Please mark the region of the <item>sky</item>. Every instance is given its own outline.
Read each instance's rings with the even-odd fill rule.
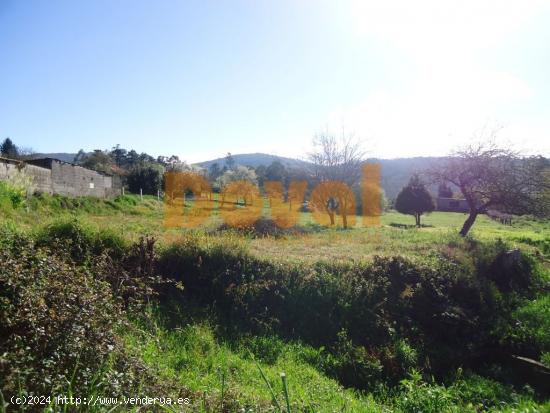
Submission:
[[[550,2],[541,0],[414,0],[344,0],[154,1],[128,0],[82,1],[0,0],[0,139],[10,136],[16,144],[41,152],[67,152],[110,148],[117,144],[156,156],[175,154],[191,163],[224,156],[226,152],[239,153],[264,152],[284,156],[304,158],[316,133],[355,134],[370,156],[387,158],[440,155],[497,130],[497,140],[527,154],[550,155]]]

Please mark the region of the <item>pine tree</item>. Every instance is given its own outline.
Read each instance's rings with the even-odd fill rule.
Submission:
[[[16,146],[12,141],[10,138],[6,138],[2,144],[0,146],[0,154],[5,157],[10,158],[17,158],[18,156],[18,150]]]
[[[435,208],[434,200],[429,192],[421,181],[418,175],[413,175],[410,180],[407,186],[404,187],[398,195],[396,199],[395,206],[396,210],[404,214],[414,215],[417,227],[420,227],[420,219],[421,215],[428,212],[432,212]]]

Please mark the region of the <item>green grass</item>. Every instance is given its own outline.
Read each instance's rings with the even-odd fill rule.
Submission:
[[[306,235],[275,237],[250,237],[244,234],[239,234],[252,252],[258,256],[278,260],[294,260],[314,262],[319,260],[336,261],[358,261],[369,260],[375,255],[401,255],[421,259],[433,251],[449,245],[460,245],[463,241],[457,234],[467,215],[460,213],[435,212],[422,217],[423,228],[413,228],[413,217],[390,211],[381,216],[381,227],[373,228],[358,227],[351,229],[325,228],[313,225],[311,213],[303,213],[300,222],[306,230]],[[34,229],[38,223],[42,225],[65,219],[77,218],[87,224],[103,229],[108,228],[130,240],[135,240],[145,234],[153,235],[162,243],[169,244],[180,239],[190,233],[206,233],[213,237],[226,237],[213,230],[222,223],[217,213],[201,228],[190,230],[164,228],[163,203],[152,196],[144,196],[143,201],[136,194],[109,200],[86,198],[71,199],[64,197],[44,195],[40,198],[32,198],[26,207],[13,208],[4,206],[0,208],[0,219],[16,222],[19,227]],[[516,219],[513,226],[505,226],[481,215],[476,221],[470,233],[471,237],[481,241],[490,241],[500,238],[517,247],[550,258],[550,222],[523,218]],[[6,203],[6,195],[0,201]]]
[[[125,336],[127,345],[147,363],[165,377],[176,380],[182,385],[200,394],[205,393],[209,398],[220,399],[222,390],[222,377],[225,377],[225,393],[228,398],[237,399],[243,405],[258,411],[267,411],[271,400],[271,394],[262,377],[255,359],[251,354],[246,341],[230,344],[216,339],[214,328],[206,323],[192,323],[169,329],[158,325],[145,331],[142,326],[137,334],[135,330]],[[363,396],[353,390],[345,389],[334,380],[325,376],[303,360],[305,353],[315,350],[299,344],[282,344],[275,338],[269,338],[262,344],[280,347],[277,356],[268,364],[259,359],[262,370],[278,398],[280,404],[284,406],[284,399],[280,373],[286,372],[292,406],[299,411],[329,411],[378,412],[380,407],[370,396]]]
[[[400,255],[422,259],[434,251],[460,245],[466,242],[458,234],[466,214],[443,212],[435,212],[424,217],[422,228],[410,227],[414,221],[411,217],[392,211],[384,214],[381,218],[381,226],[377,228],[364,228],[358,227],[347,230],[327,228],[304,236],[290,236],[276,240],[269,238],[250,240],[251,251],[260,256],[284,260],[329,261],[359,261],[371,259],[375,255],[391,256]],[[520,219],[512,226],[504,226],[483,216],[479,216],[469,236],[480,241],[493,241],[499,238],[508,242],[512,245],[532,252],[539,251],[548,257],[548,251],[545,246],[550,240],[550,226],[548,222]],[[404,228],[395,225],[410,226]]]
[[[520,393],[512,388],[471,373],[464,373],[459,369],[454,378],[445,385],[439,384],[414,371],[395,388],[380,386],[367,393],[344,388],[336,381],[321,373],[315,363],[322,351],[298,342],[285,342],[275,336],[250,336],[225,338],[211,321],[199,320],[183,316],[175,326],[168,327],[164,318],[166,313],[156,308],[151,311],[152,318],[147,323],[136,321],[124,334],[125,343],[132,353],[139,357],[162,377],[180,384],[216,405],[231,411],[266,412],[274,411],[287,412],[286,399],[281,374],[286,376],[290,412],[390,412],[401,413],[484,412],[533,413],[550,411],[550,402],[541,404],[536,402],[529,393]],[[239,403],[239,408],[234,410],[230,407],[236,399]]]
[[[208,399],[208,411],[238,411],[242,407],[257,411],[273,411],[272,394],[262,375],[266,378],[276,396],[281,411],[287,411],[287,406],[280,374],[285,372],[291,410],[310,412],[479,412],[483,411],[522,412],[550,412],[550,403],[536,402],[529,391],[514,390],[498,382],[469,373],[443,383],[411,371],[408,378],[392,387],[377,387],[365,392],[344,388],[322,368],[326,349],[294,341],[286,341],[274,335],[228,334],[215,317],[193,317],[192,312],[205,310],[187,303],[179,306],[177,317],[172,314],[173,308],[150,309],[149,318],[135,317],[119,336],[129,354],[148,366],[156,377],[189,390],[198,398]],[[478,218],[467,240],[457,235],[466,214],[435,212],[422,218],[423,228],[413,228],[414,218],[391,211],[381,216],[381,226],[374,228],[321,228],[313,224],[311,214],[303,213],[300,221],[305,234],[259,237],[233,231],[216,232],[221,219],[216,215],[201,229],[184,231],[163,228],[163,204],[154,197],[129,195],[111,200],[86,198],[74,199],[45,195],[22,200],[0,186],[0,221],[6,228],[17,228],[33,234],[39,243],[50,244],[52,234],[75,239],[81,236],[71,223],[77,221],[88,238],[89,255],[101,250],[117,251],[146,234],[158,237],[162,252],[173,243],[191,239],[205,248],[233,254],[248,254],[266,261],[315,264],[322,260],[331,264],[372,261],[373,257],[402,255],[425,264],[443,255],[462,263],[470,263],[469,243],[489,244],[500,238],[508,245],[527,251],[547,277],[550,257],[550,222],[518,217],[512,226],[504,226],[483,216]],[[547,292],[542,291],[516,310],[513,316],[522,323],[510,329],[511,340],[530,341],[545,349],[549,347],[550,300]],[[546,351],[540,360],[550,364],[550,357]],[[194,400],[196,411],[201,411],[201,400]],[[405,346],[403,352],[415,352]]]

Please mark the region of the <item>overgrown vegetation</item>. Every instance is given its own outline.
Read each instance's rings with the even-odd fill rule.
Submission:
[[[470,244],[469,257],[436,257],[427,265],[420,265],[401,257],[377,258],[370,264],[347,265],[320,263],[312,264],[283,264],[260,260],[247,254],[239,243],[229,244],[189,237],[165,250],[159,261],[159,271],[184,283],[186,299],[199,299],[205,304],[215,302],[217,308],[227,319],[226,325],[238,326],[256,333],[277,332],[284,337],[303,340],[313,345],[327,347],[336,358],[326,368],[326,372],[340,379],[345,385],[366,389],[381,377],[396,381],[411,367],[427,369],[433,373],[444,374],[451,368],[467,364],[495,346],[505,349],[506,336],[498,327],[509,322],[513,309],[536,298],[536,292],[547,288],[546,283],[535,264],[529,259],[519,256],[511,261],[505,244],[484,245]],[[417,361],[412,365],[399,361],[398,353],[410,343],[418,354]],[[546,350],[541,346],[537,355]]]
[[[390,241],[412,249],[385,253],[362,260],[278,259],[275,254],[257,254],[255,243],[269,243],[272,249],[310,237],[340,248],[338,237],[348,246],[354,238],[368,235],[367,229],[334,230],[312,228],[296,233],[271,233],[268,219],[253,233],[230,231],[193,231],[173,237],[157,232],[163,242],[119,232],[116,220],[125,219],[139,233],[155,227],[160,206],[153,198],[122,197],[112,201],[43,196],[13,203],[6,188],[1,193],[3,222],[0,232],[0,366],[1,388],[5,401],[13,394],[77,394],[175,396],[189,397],[192,411],[285,411],[416,412],[544,411],[549,408],[545,384],[519,370],[510,356],[519,356],[549,364],[550,344],[550,313],[548,263],[544,248],[548,236],[525,229],[541,227],[528,219],[502,241],[434,234],[433,228],[382,227]],[[37,227],[24,224],[31,217],[46,217],[52,210],[62,215]],[[409,253],[419,241],[427,243],[421,258]],[[408,218],[389,213],[385,222]],[[452,215],[433,215],[439,224]],[[488,231],[501,228],[487,220]],[[518,238],[524,252],[513,249]],[[284,388],[280,373],[285,372]]]

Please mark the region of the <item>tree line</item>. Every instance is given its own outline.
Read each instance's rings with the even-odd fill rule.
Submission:
[[[231,153],[227,153],[222,165],[214,163],[207,169],[188,164],[176,155],[154,157],[148,154],[122,148],[118,144],[110,150],[79,151],[73,160],[75,164],[104,173],[120,175],[131,193],[155,194],[164,188],[164,172],[194,172],[207,179],[213,190],[220,193],[233,182],[242,181],[264,188],[267,182],[281,182],[283,192],[288,192],[290,181],[306,181],[308,188],[318,187],[322,182],[327,190],[314,194],[306,191],[306,199],[322,208],[334,224],[334,216],[339,215],[347,222],[346,216],[362,210],[360,185],[362,168],[367,161],[360,141],[342,131],[341,137],[328,132],[316,135],[313,140],[313,151],[308,154],[309,167],[290,169],[278,161],[256,167],[237,165]],[[530,214],[546,218],[550,216],[550,160],[540,156],[524,157],[509,148],[497,146],[491,136],[476,143],[459,148],[437,162],[428,169],[412,176],[409,182],[400,192],[393,202],[393,206],[397,211],[414,216],[416,225],[420,227],[422,215],[433,211],[436,207],[434,200],[426,186],[430,184],[439,184],[439,196],[463,198],[468,206],[468,215],[460,231],[461,236],[467,235],[477,217],[490,209],[509,214]],[[32,151],[19,149],[8,137],[0,146],[1,156],[22,160]],[[329,185],[330,181],[347,185],[346,195],[334,185]],[[388,203],[382,190],[380,196],[381,210],[386,209]],[[351,203],[352,195],[358,202]]]

